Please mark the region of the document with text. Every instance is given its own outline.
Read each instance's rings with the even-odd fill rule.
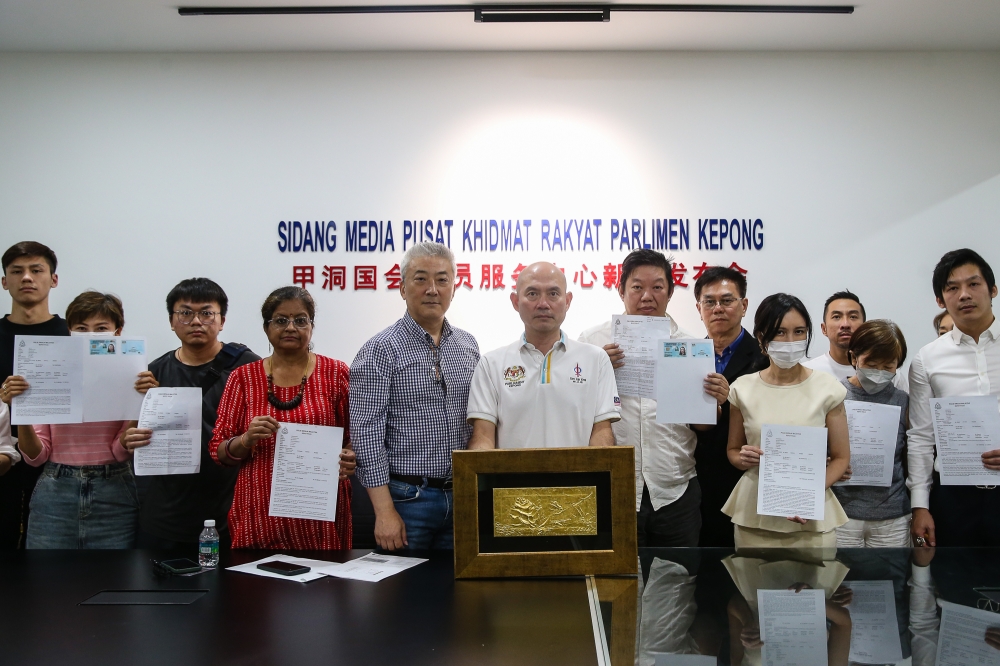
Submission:
[[[760,637],[762,642],[762,665],[767,666],[786,666],[792,664],[808,664],[812,666],[825,666],[828,662],[825,593],[823,589],[804,589],[797,592],[793,590],[758,590],[757,595],[759,614]]]
[[[375,553],[371,553],[360,558],[352,560],[342,564],[331,564],[321,569],[322,573],[335,577],[372,582],[377,582],[427,561],[427,559],[395,556]]]
[[[81,346],[80,338],[61,336],[15,336],[13,373],[25,378],[30,387],[26,392],[12,399],[11,412],[11,425],[58,424],[79,423],[83,421],[83,411],[84,397]]]
[[[827,428],[766,424],[761,427],[761,447],[763,451],[759,471],[757,511],[760,515],[788,517],[796,516],[809,520],[824,520],[827,446]]]
[[[668,317],[660,317],[629,315],[612,315],[612,341],[617,344],[625,354],[624,366],[615,370],[616,381],[619,395],[634,396],[656,400],[655,382],[657,347],[658,340],[671,338],[672,320]]]
[[[942,485],[1000,485],[1000,471],[985,469],[980,455],[991,450],[1000,449],[1000,408],[996,395],[929,398],[934,430]]]
[[[176,474],[192,474],[200,472],[201,455],[202,391],[200,387],[159,387],[148,390],[142,403],[138,427],[153,430],[150,444],[135,450],[133,463],[136,476]]]
[[[278,430],[275,449],[269,509],[269,516],[335,522],[339,479],[340,456],[343,445],[344,428],[287,423],[281,423]]]
[[[852,625],[850,655],[850,661],[862,664],[895,664],[903,659],[896,611],[895,594],[892,581],[847,581],[842,584],[852,590],[852,600],[846,608],[850,613]]]
[[[707,376],[715,371],[714,348],[711,340],[697,339],[671,339],[658,341],[658,350],[656,362],[656,393],[657,399],[656,422],[668,424],[716,424],[718,401],[704,391],[704,383]]]
[[[891,485],[901,410],[899,406],[878,404],[859,401],[846,400],[844,404],[846,409],[850,442],[850,462],[852,473],[850,480],[834,484],[844,486],[870,486],[887,487]]]
[[[960,605],[945,601],[939,601],[941,612],[940,627],[935,666],[1000,666],[1000,650],[986,642],[987,629],[1000,629],[1000,615],[989,611]]]
[[[83,348],[84,422],[122,420],[138,420],[144,395],[135,390],[134,386],[139,374],[147,369],[146,344],[144,338],[110,337],[85,337]]]

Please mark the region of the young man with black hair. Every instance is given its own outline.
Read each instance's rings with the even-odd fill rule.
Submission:
[[[739,271],[728,267],[716,266],[706,269],[695,283],[694,292],[698,311],[714,346],[716,370],[731,384],[738,378],[767,367],[768,361],[755,337],[744,329],[742,322],[748,307],[746,278]],[[722,513],[722,509],[743,473],[729,462],[727,452],[729,429],[729,402],[722,404],[717,424],[710,429],[697,431],[698,443],[695,455],[697,473],[702,492],[701,510],[702,518],[699,547],[734,547],[734,531],[730,517]]]
[[[848,358],[848,347],[853,334],[867,319],[866,311],[858,296],[849,290],[843,290],[833,294],[825,302],[821,327],[822,334],[829,339],[829,351],[823,355],[803,361],[802,366],[833,375],[840,382],[856,375],[855,369]],[[898,371],[892,383],[898,389],[908,393],[908,382],[905,374]]]
[[[695,470],[696,429],[711,427],[656,423],[656,400],[621,394],[621,420],[612,424],[616,444],[635,447],[637,528],[639,545],[653,547],[697,547],[702,523],[701,512],[702,491]],[[618,287],[627,315],[667,317],[666,310],[674,290],[670,260],[660,252],[640,248],[630,253],[623,261],[621,280]],[[582,332],[579,340],[604,348],[616,369],[628,362],[625,353],[612,340],[611,322],[609,317],[606,322]],[[728,398],[728,383],[722,374],[712,373],[705,380],[704,390],[715,398],[721,407]],[[671,338],[699,338],[682,330],[671,320]]]
[[[148,372],[142,374],[137,385],[145,380],[157,386],[178,387],[200,387],[203,393],[202,416],[202,455],[200,471],[196,474],[149,476],[140,510],[138,547],[154,549],[180,549],[196,544],[206,519],[214,519],[223,544],[229,544],[227,518],[232,502],[238,468],[216,465],[207,450],[215,425],[218,407],[229,374],[236,368],[260,359],[244,345],[220,342],[219,334],[223,329],[229,300],[220,286],[208,278],[192,278],[179,283],[167,294],[166,305],[171,326],[182,346],[150,362]],[[124,439],[125,446],[130,452],[150,442],[152,431],[137,428],[128,430]]]
[[[12,246],[2,255],[3,289],[9,292],[12,300],[11,312],[0,320],[0,399],[9,406],[13,398],[27,390],[28,384],[23,377],[13,375],[15,335],[68,336],[69,332],[65,320],[51,313],[49,307],[49,292],[58,285],[56,255],[49,247],[33,241],[23,241]],[[16,465],[21,459],[16,453],[17,460],[7,454],[0,454],[0,549],[14,549],[23,547],[26,539],[29,501],[41,469],[24,464]]]
[[[925,346],[913,358],[910,368],[910,428],[908,432],[908,480],[912,513],[911,533],[917,547],[952,546],[977,547],[1000,547],[1000,489],[996,486],[942,486],[939,477],[940,468],[935,456],[935,442],[930,400],[936,398],[1000,394],[1000,323],[993,312],[992,301],[998,294],[993,270],[981,256],[968,248],[947,252],[933,270],[932,285],[938,306],[946,310],[954,321],[954,329]],[[1000,452],[999,448],[982,454],[982,466],[990,470],[1000,470]]]

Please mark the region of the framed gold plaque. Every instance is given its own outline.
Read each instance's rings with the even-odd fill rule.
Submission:
[[[630,446],[573,448],[455,451],[453,455],[456,578],[582,575],[636,575],[636,537],[634,451]]]

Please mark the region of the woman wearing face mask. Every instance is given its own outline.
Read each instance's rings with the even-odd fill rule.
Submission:
[[[134,421],[110,421],[57,425],[18,426],[19,446],[24,461],[31,466],[46,465],[31,498],[26,547],[30,549],[126,549],[133,548],[139,507],[133,473],[127,461],[130,457],[123,444],[126,428],[136,425]],[[120,335],[124,322],[122,302],[116,296],[88,290],[75,298],[66,310],[67,325],[73,335]],[[137,388],[148,389],[145,385],[137,384]]]
[[[872,320],[859,327],[852,336],[849,344],[848,355],[856,370],[856,375],[842,382],[847,390],[847,400],[899,406],[899,422],[896,437],[892,479],[889,487],[867,486],[837,486],[833,490],[850,520],[845,524],[837,528],[837,547],[909,547],[911,511],[903,470],[903,461],[908,423],[908,395],[893,386],[893,380],[907,353],[905,339],[896,323],[884,320]]]
[[[802,366],[812,334],[811,322],[807,311],[799,298],[781,293],[764,298],[755,314],[754,333],[763,351],[769,358],[769,366],[758,373],[742,376],[731,385],[729,400],[731,404],[728,455],[730,462],[744,473],[722,510],[732,518],[736,548],[794,547],[799,548],[832,547],[836,545],[836,528],[849,520],[830,488],[847,470],[850,452],[846,414],[843,402],[847,391],[832,375],[811,370]],[[761,456],[761,429],[764,424],[776,424],[827,428],[828,458],[825,483],[826,489],[824,519],[820,521],[791,516],[785,518],[757,514],[758,475]]]

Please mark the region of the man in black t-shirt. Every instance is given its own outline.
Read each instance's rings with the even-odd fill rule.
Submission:
[[[26,241],[13,245],[2,255],[3,289],[9,292],[12,300],[11,312],[0,320],[0,399],[9,406],[12,398],[24,392],[29,387],[23,377],[13,375],[15,335],[68,336],[69,332],[65,320],[49,312],[49,291],[58,285],[56,256],[52,250],[41,243]],[[23,548],[27,527],[29,500],[42,467],[33,467],[26,464],[15,464],[7,455],[0,455],[0,550]],[[16,429],[12,427],[12,435],[16,435]]]
[[[196,544],[206,519],[214,519],[220,534],[220,544],[229,545],[227,518],[232,502],[238,468],[220,466],[211,459],[208,448],[216,421],[217,411],[228,376],[237,367],[258,360],[258,356],[242,345],[221,342],[218,337],[224,325],[228,304],[227,296],[219,285],[205,277],[181,281],[167,296],[167,305],[171,326],[181,343],[181,347],[152,361],[147,372],[140,375],[140,381],[151,379],[160,387],[199,387],[203,388],[201,468],[197,474],[158,475],[144,478],[137,547],[152,549],[180,549]],[[149,443],[152,431],[135,428],[127,431],[124,442],[127,449],[133,450]]]

